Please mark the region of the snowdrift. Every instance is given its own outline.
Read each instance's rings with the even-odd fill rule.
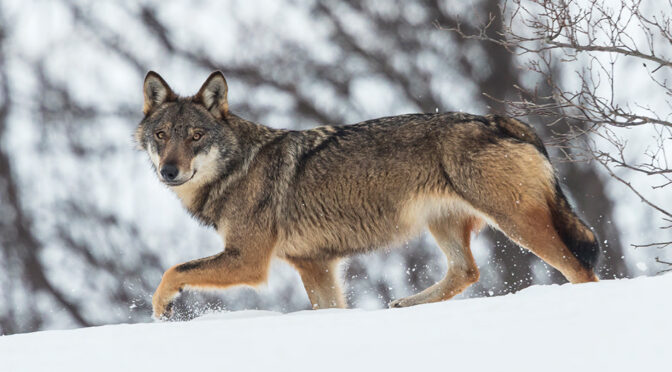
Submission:
[[[63,331],[49,331],[0,337],[0,371],[163,371],[413,371],[435,370],[500,371],[515,369],[525,371],[587,371],[664,370],[669,367],[669,341],[672,334],[672,297],[672,275],[576,285],[533,286],[514,295],[443,302],[401,309],[367,311],[357,310],[322,310],[283,314],[261,311],[250,311],[210,314],[189,322],[177,322],[105,326]]]

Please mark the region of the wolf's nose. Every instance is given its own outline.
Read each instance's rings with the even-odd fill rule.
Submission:
[[[173,181],[178,175],[179,171],[177,167],[175,165],[169,164],[170,165],[165,165],[161,170],[160,172],[164,180],[169,181]]]

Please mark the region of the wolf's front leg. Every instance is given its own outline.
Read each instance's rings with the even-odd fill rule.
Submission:
[[[338,275],[338,259],[320,261],[322,260],[289,259],[288,261],[296,268],[300,275],[307,293],[313,309],[342,308],[346,308],[347,304],[342,292]]]
[[[172,267],[164,273],[162,280],[152,298],[153,314],[156,319],[168,319],[172,314],[172,303],[184,288],[224,288],[235,285],[255,285],[266,281],[272,250],[272,244],[260,244],[253,247],[233,242],[228,244],[224,252],[208,257],[191,261]]]

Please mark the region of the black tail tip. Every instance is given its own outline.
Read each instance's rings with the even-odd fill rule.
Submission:
[[[592,241],[575,241],[570,244],[569,248],[573,255],[578,259],[582,266],[588,269],[593,270],[597,265],[599,259],[600,253],[600,246],[599,241],[596,240]]]

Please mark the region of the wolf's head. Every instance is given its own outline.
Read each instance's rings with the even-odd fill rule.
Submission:
[[[180,97],[174,93],[166,82],[157,73],[150,71],[144,80],[144,105],[143,109],[145,116],[138,126],[135,136],[138,145],[148,153],[161,181],[170,186],[175,187],[185,184],[196,184],[205,182],[219,175],[230,158],[237,150],[237,139],[226,124],[228,112],[227,91],[227,83],[222,73],[218,71],[211,74],[197,94],[191,97]]]

